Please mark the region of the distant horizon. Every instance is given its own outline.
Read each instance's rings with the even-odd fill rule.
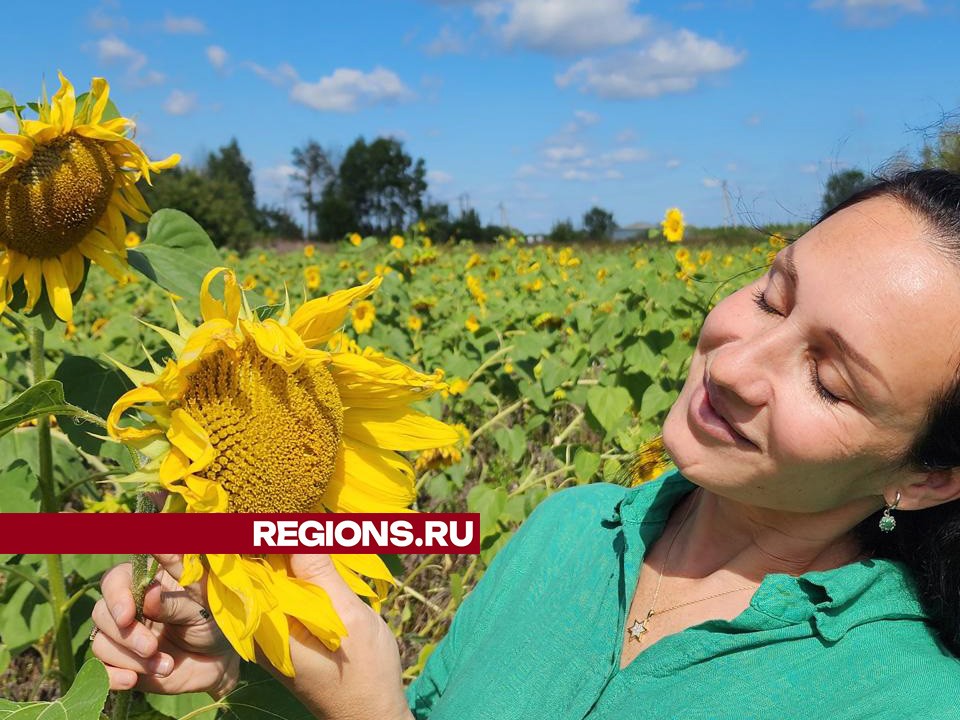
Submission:
[[[288,208],[301,223],[304,216],[291,186],[291,151],[309,140],[344,149],[358,137],[396,136],[411,156],[425,159],[430,199],[448,203],[454,216],[464,207],[475,208],[485,224],[507,224],[545,235],[557,220],[579,221],[594,204],[613,213],[619,224],[658,223],[667,207],[680,207],[691,226],[719,227],[730,221],[753,225],[808,222],[817,214],[826,178],[834,171],[857,167],[867,174],[901,155],[913,158],[960,105],[951,56],[960,10],[952,0],[813,0],[801,3],[723,0],[674,4],[625,0],[388,0],[350,4],[273,3],[268,14],[252,3],[202,7],[179,0],[156,6],[108,1],[78,5],[56,2],[39,32],[11,32],[3,87],[24,103],[56,89],[59,69],[83,92],[94,75],[106,77],[121,113],[138,121],[138,140],[156,158],[177,151],[190,164],[234,138],[253,167],[258,203]],[[35,27],[36,9],[16,4],[5,10],[11,28]],[[9,114],[0,127],[11,130]]]

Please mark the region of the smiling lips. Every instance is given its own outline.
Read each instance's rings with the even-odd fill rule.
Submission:
[[[727,420],[725,410],[715,404],[716,393],[710,393],[711,387],[706,377],[701,387],[702,397],[696,405],[695,413],[700,424],[706,432],[719,439],[748,445],[752,448],[759,447],[743,435]]]

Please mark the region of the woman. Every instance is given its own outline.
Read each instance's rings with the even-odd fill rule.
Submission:
[[[663,426],[663,444],[679,470],[634,489],[599,483],[559,492],[537,508],[464,603],[420,678],[403,694],[396,641],[382,620],[348,590],[324,556],[295,556],[293,571],[328,590],[350,632],[339,653],[330,654],[306,632],[294,633],[292,652],[298,676],[287,684],[319,717],[445,718],[798,718],[955,717],[960,685],[960,477],[960,314],[960,176],[940,171],[920,171],[895,177],[851,198],[782,252],[766,275],[722,301],[707,317],[691,361],[689,375]],[[92,651],[108,665],[112,687],[162,692],[206,691],[219,698],[235,684],[239,662],[207,615],[201,588],[180,589],[178,557],[164,556],[168,576],[146,596],[145,614],[158,622],[151,630],[134,621],[128,565],[107,573],[93,617],[99,629]]]

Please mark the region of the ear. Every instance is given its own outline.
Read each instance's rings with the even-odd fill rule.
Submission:
[[[944,470],[933,470],[926,473],[919,473],[914,476],[914,481],[904,487],[888,489],[885,498],[887,504],[893,503],[898,489],[902,493],[898,508],[905,510],[920,510],[932,507],[955,500],[960,499],[960,468],[953,468]]]

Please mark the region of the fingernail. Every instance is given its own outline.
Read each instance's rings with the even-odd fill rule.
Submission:
[[[112,607],[111,612],[113,619],[117,622],[119,622],[119,619],[123,611],[123,604],[118,602]]]
[[[146,638],[139,635],[134,641],[134,648],[136,652],[142,656],[146,657],[148,654],[148,642]]]
[[[165,676],[169,675],[173,668],[173,662],[171,657],[165,657],[156,665],[156,675],[161,676]]]

